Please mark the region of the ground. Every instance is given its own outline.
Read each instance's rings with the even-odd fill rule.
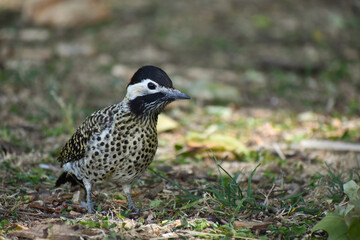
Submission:
[[[19,9],[0,11],[0,238],[19,239],[49,238],[56,239],[77,239],[81,236],[87,239],[166,239],[171,238],[198,239],[310,239],[311,229],[330,211],[349,202],[342,185],[350,180],[360,183],[359,167],[360,111],[360,9],[357,1],[264,1],[150,1],[106,1],[112,13],[107,20],[84,26],[57,27],[38,25],[22,16]],[[142,208],[141,215],[133,216],[126,208],[127,204],[120,187],[111,182],[96,186],[93,192],[97,213],[87,214],[77,205],[83,198],[83,190],[67,186],[54,189],[54,184],[61,171],[60,165],[56,160],[60,150],[84,118],[96,110],[120,101],[125,94],[127,82],[137,68],[146,64],[158,65],[168,73],[176,87],[191,96],[192,100],[173,103],[166,110],[159,123],[159,149],[150,169],[133,187],[133,197],[137,206]],[[327,233],[319,230],[314,237],[326,239]]]

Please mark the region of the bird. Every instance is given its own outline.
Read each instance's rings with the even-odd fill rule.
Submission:
[[[168,104],[176,100],[185,99],[191,99],[188,95],[174,88],[171,80],[164,70],[158,67],[150,65],[146,65],[139,68],[131,78],[127,86],[126,94],[122,101],[104,108],[93,113],[84,120],[63,147],[57,159],[64,170],[55,183],[56,188],[68,182],[72,185],[80,184],[86,189],[86,202],[81,202],[89,213],[93,212],[93,203],[91,199],[91,190],[94,185],[106,181],[116,182],[121,185],[128,202],[128,209],[137,213],[141,212],[135,205],[130,194],[131,186],[145,171],[153,160],[158,146],[157,125],[158,116]]]

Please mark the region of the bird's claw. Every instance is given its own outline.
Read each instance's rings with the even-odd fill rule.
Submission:
[[[88,213],[92,213],[94,212],[94,208],[95,202],[86,202],[82,201],[81,204],[81,206],[85,208],[88,212]]]
[[[130,215],[134,216],[138,216],[140,214],[141,210],[141,209],[136,207],[133,202],[130,202],[129,206],[128,207],[129,211],[130,209]]]

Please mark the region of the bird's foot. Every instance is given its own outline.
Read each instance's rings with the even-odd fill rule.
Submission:
[[[94,208],[95,202],[86,202],[82,201],[81,204],[81,206],[85,208],[88,212],[88,213],[92,213],[94,212]]]
[[[139,208],[133,207],[135,208],[130,208],[131,213],[135,215],[139,215],[141,211],[141,209]]]
[[[132,202],[132,204],[130,203],[128,207],[128,208],[130,212],[130,214],[129,212],[130,216],[139,216],[141,211],[141,209],[136,207]]]

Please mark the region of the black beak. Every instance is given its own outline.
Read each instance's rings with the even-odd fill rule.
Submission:
[[[171,100],[186,99],[190,99],[190,97],[186,94],[176,89],[168,89],[162,93],[165,93],[165,98]]]

